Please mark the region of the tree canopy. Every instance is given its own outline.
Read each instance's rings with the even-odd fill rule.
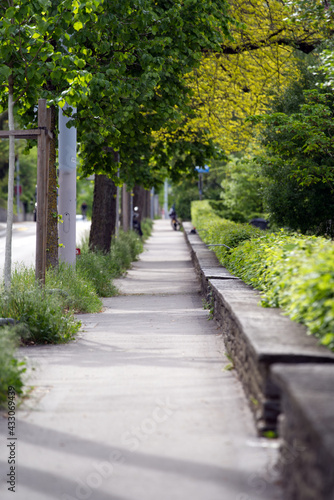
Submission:
[[[252,1],[232,0],[230,4],[230,13],[236,21],[231,27],[232,39],[228,39],[222,44],[220,52],[206,51],[203,55],[200,66],[189,75],[189,85],[192,89],[192,100],[193,116],[188,115],[182,130],[187,130],[189,135],[202,131],[227,153],[243,150],[253,138],[254,128],[245,121],[248,116],[264,112],[270,106],[272,90],[283,90],[293,81],[299,78],[297,62],[299,53],[311,53],[328,35],[327,23],[321,21],[312,25],[291,22],[296,8],[280,0]]]

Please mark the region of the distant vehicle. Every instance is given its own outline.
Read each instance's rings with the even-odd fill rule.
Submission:
[[[262,229],[262,230],[266,230],[268,227],[268,223],[265,219],[261,218],[253,218],[249,223],[255,227]]]
[[[169,212],[169,216],[171,219],[171,225],[174,230],[179,230],[180,228],[180,223],[177,218],[175,207],[175,205],[173,205]]]
[[[143,235],[142,228],[141,230],[140,216],[138,207],[134,207],[133,212],[133,230],[137,232],[140,237],[144,236]]]

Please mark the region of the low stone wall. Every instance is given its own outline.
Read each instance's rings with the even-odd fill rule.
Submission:
[[[247,396],[255,418],[257,427],[260,434],[270,431],[277,431],[277,418],[281,411],[281,392],[271,375],[271,367],[277,363],[283,363],[287,365],[316,363],[323,364],[334,364],[334,354],[318,344],[315,338],[307,335],[305,327],[290,320],[278,309],[270,308],[263,308],[259,305],[260,297],[259,293],[236,277],[230,274],[219,262],[215,255],[202,241],[198,235],[189,233],[192,227],[190,223],[184,223],[185,236],[190,248],[192,259],[200,280],[203,294],[211,305],[214,317],[218,322],[222,330],[227,350],[232,359]]]
[[[218,322],[222,330],[227,350],[232,359],[254,414],[259,434],[272,430],[278,432],[280,439],[280,456],[276,467],[280,472],[286,500],[334,500],[334,355],[328,350],[318,344],[315,338],[306,334],[306,329],[301,325],[291,321],[277,309],[262,308],[259,304],[259,294],[221,266],[214,253],[203,243],[198,235],[189,233],[192,227],[190,223],[184,223],[185,236],[191,252],[192,259],[200,280],[203,294],[211,305],[214,317]]]

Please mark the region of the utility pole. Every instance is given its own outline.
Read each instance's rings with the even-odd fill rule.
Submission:
[[[118,237],[119,233],[119,219],[120,201],[120,187],[117,183],[116,200],[116,215],[115,230],[115,234],[116,238]],[[117,175],[118,180],[120,176],[120,171],[118,168]]]
[[[164,186],[164,218],[167,219],[168,219],[168,179],[165,179]]]
[[[126,184],[123,184],[122,189],[122,227],[125,232],[129,230],[130,228],[130,217],[132,217],[132,211],[130,215],[130,194],[127,190],[127,188]]]
[[[151,220],[154,220],[155,213],[154,210],[154,197],[155,191],[154,187],[153,187],[150,192],[150,216]]]
[[[17,214],[19,217],[20,211],[20,185],[19,166],[19,155],[17,156],[16,167],[16,188],[17,206]]]
[[[59,182],[58,205],[58,212],[61,217],[61,221],[58,228],[59,234],[59,257],[61,261],[71,265],[75,265],[76,259],[76,150],[77,132],[75,127],[67,128],[66,124],[70,122],[72,118],[65,115],[62,109],[59,109]],[[65,103],[64,110],[70,107]],[[77,110],[73,108],[73,114]]]
[[[131,190],[130,197],[130,230],[133,230],[133,207],[134,209],[133,204],[133,190]]]

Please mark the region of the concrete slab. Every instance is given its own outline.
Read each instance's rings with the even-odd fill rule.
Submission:
[[[334,388],[334,366],[314,364],[296,366],[290,366],[277,364],[272,369],[274,382],[280,387],[282,394],[282,407],[283,413],[280,418],[280,432],[282,441],[280,462],[285,489],[285,498],[298,500],[307,498],[321,500],[334,499],[334,477],[333,473],[334,453]]]
[[[1,475],[0,498],[22,500],[108,500],[282,500],[281,491],[276,482],[275,464],[278,453],[276,442],[257,437],[255,426],[240,383],[225,356],[221,333],[216,323],[208,320],[208,312],[203,309],[198,283],[182,233],[171,231],[169,221],[155,221],[153,236],[148,241],[143,254],[124,279],[116,281],[122,295],[104,300],[104,311],[99,314],[80,315],[83,326],[77,340],[67,345],[45,346],[21,349],[19,354],[27,356],[29,365],[28,381],[33,387],[30,396],[16,413],[16,493],[7,490],[8,456],[8,420],[5,414],[0,421],[0,465]]]

